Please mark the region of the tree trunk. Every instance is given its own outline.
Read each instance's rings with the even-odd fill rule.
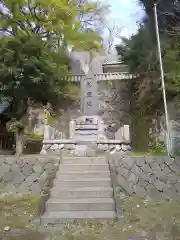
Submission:
[[[23,153],[24,143],[24,129],[18,129],[16,132],[16,155],[21,155]]]

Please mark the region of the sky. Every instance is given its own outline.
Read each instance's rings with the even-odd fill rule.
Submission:
[[[110,5],[111,9],[111,13],[110,15],[111,21],[118,23],[122,28],[122,30],[121,35],[127,37],[131,36],[132,34],[136,32],[137,28],[137,22],[141,20],[143,15],[143,11],[139,4],[138,5],[138,0],[104,0],[104,2]]]

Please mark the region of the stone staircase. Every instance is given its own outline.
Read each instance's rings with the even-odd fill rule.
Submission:
[[[51,190],[49,199],[46,203],[46,210],[41,219],[42,224],[57,224],[82,220],[111,220],[116,218],[115,204],[113,196],[113,192],[108,161],[105,157],[68,157],[63,159],[63,162],[61,163],[57,172],[56,179],[54,180],[54,184]]]

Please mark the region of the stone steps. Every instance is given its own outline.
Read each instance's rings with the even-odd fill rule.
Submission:
[[[80,177],[81,178],[71,179],[73,178],[69,179],[65,179],[67,180],[61,179],[62,180],[56,179],[54,181],[54,185],[64,187],[81,187],[85,186],[89,187],[94,186],[105,186],[110,187],[111,185],[111,179],[109,178],[87,178],[89,177],[84,178]]]
[[[97,158],[93,157],[85,157],[82,159],[81,159],[77,157],[73,157],[75,158],[70,158],[63,160],[63,162],[61,163],[68,164],[108,164],[107,160],[106,158],[98,157]]]
[[[87,136],[96,135],[97,137],[98,133],[98,129],[92,130],[94,129],[90,130],[92,129],[83,129],[85,130],[76,129],[74,133],[75,136],[79,135],[82,136]]]
[[[44,214],[41,218],[41,223],[45,225],[50,224],[48,223],[55,224],[59,224],[68,222],[72,222],[75,220],[82,221],[86,220],[90,221],[94,221],[111,220],[116,218],[116,213],[113,211],[63,211],[61,212],[48,212]]]
[[[110,174],[109,165],[105,157],[68,157],[63,160],[59,167],[59,169],[56,174],[56,178],[53,182],[53,186],[50,192],[50,197],[45,206],[46,211],[41,218],[41,222],[44,224],[55,224],[77,220],[103,220],[114,219],[116,216],[115,209],[115,205],[113,197],[113,191]]]
[[[72,179],[81,177],[86,177],[87,175],[90,179],[91,177],[93,178],[98,176],[99,177],[110,177],[110,172],[104,171],[93,171],[89,170],[91,171],[82,171],[84,172],[76,171],[58,171],[62,174],[58,175],[57,176],[56,180],[57,179],[61,180],[64,176],[64,179],[69,179],[70,177],[70,175]]]
[[[76,134],[73,136],[73,140],[78,141],[79,141],[80,138],[82,140],[80,141],[91,142],[96,142],[98,137],[98,134],[88,135],[84,135]]]
[[[57,198],[50,198],[46,203],[46,209],[48,212],[65,211],[103,211],[101,210],[108,211],[113,211],[115,208],[114,204],[114,200],[111,198],[94,198],[80,199],[82,198],[76,199],[68,199],[60,200]]]
[[[107,171],[107,172],[109,171],[109,167],[108,164],[64,164],[62,165],[61,165],[59,170],[62,172],[67,171],[67,170],[70,171],[85,171],[89,170],[98,171]]]
[[[51,196],[54,198],[63,199],[78,198],[82,199],[83,198],[97,198],[95,197],[102,198],[106,198],[113,197],[113,190],[110,186],[109,188],[107,187],[72,187],[67,189],[67,187],[58,187],[56,186],[51,189]]]

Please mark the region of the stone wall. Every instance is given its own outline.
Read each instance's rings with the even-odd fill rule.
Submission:
[[[10,157],[0,156],[0,187],[2,192],[6,192],[14,194],[20,193],[23,194],[40,194],[43,188],[45,183],[49,176],[52,172],[56,171],[60,161],[60,156],[53,156],[45,155],[47,156],[33,155],[24,156],[18,157],[14,156]]]
[[[79,146],[84,146],[89,145],[89,142],[83,141],[78,141],[71,139],[62,139],[58,140],[44,140],[42,149],[41,154],[54,154],[52,153],[59,154],[64,152],[68,153],[73,154],[79,149]],[[129,141],[117,140],[113,140],[108,139],[104,140],[96,141],[93,143],[93,149],[96,149],[97,151],[98,152],[114,154],[117,152],[123,153],[128,152],[131,150],[130,142]],[[90,146],[92,145],[91,143]]]
[[[120,156],[119,154],[115,154],[110,157],[110,165],[115,179],[116,196],[123,193],[129,195],[136,194],[139,196],[144,197],[148,196],[152,198],[180,198],[180,158],[175,158],[175,159],[163,156],[162,157],[140,156]]]

